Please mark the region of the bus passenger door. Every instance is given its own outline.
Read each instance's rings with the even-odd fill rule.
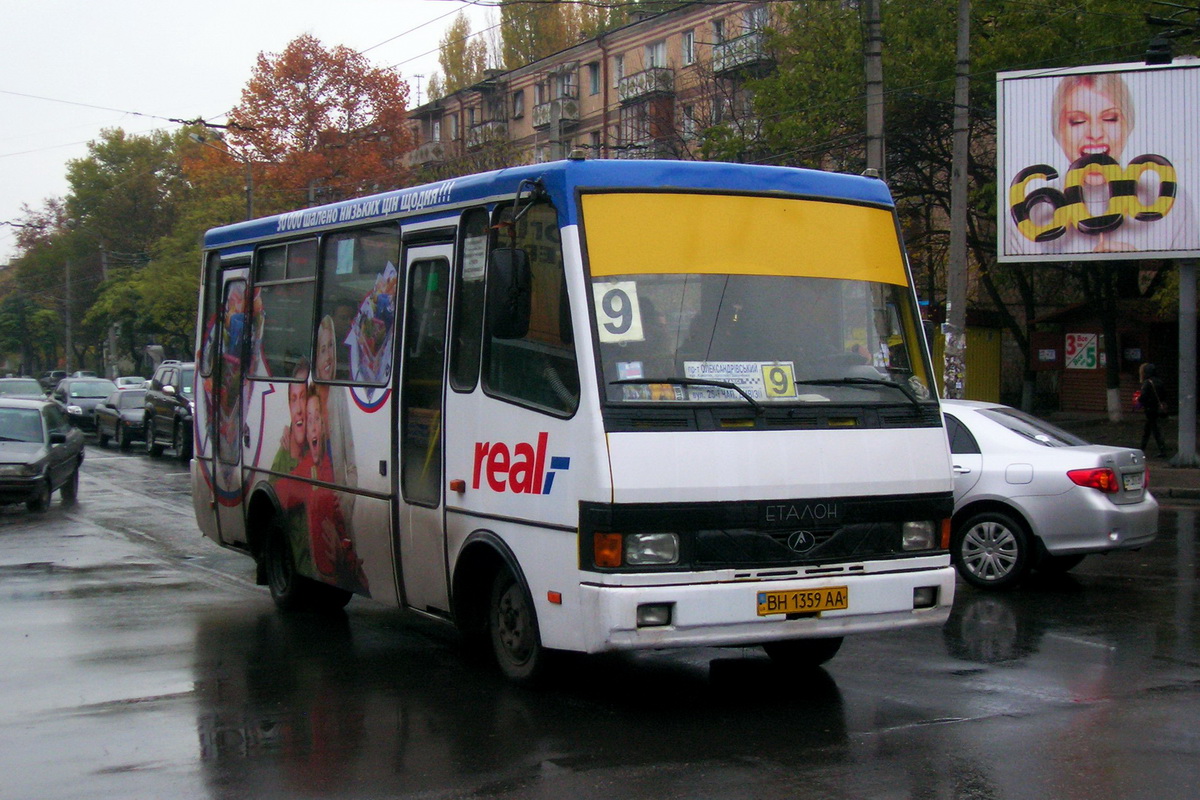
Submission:
[[[205,385],[208,429],[204,433],[210,442],[213,486],[216,503],[220,540],[224,543],[245,543],[246,537],[243,509],[242,441],[243,419],[244,364],[250,327],[250,305],[247,293],[247,268],[225,271],[223,278],[222,300],[218,310],[217,334],[210,387]]]
[[[405,326],[402,347],[398,433],[399,480],[401,493],[398,548],[404,598],[411,608],[441,614],[449,611],[443,497],[444,385],[450,269],[453,247],[449,244],[415,246],[406,250]]]

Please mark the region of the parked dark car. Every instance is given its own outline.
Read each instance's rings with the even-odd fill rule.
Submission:
[[[189,461],[192,455],[194,402],[193,398],[195,365],[191,362],[164,361],[156,370],[145,390],[145,439],[147,452],[153,456],[160,456],[165,446],[172,447],[181,461]]]
[[[67,372],[64,370],[52,370],[43,373],[39,380],[40,383],[47,394],[53,391],[61,380],[67,377]]]
[[[61,407],[53,401],[0,398],[0,503],[24,502],[30,511],[41,512],[47,509],[53,492],[59,489],[64,503],[73,502],[77,497],[79,469],[84,457],[84,434],[69,424]]]
[[[145,401],[145,389],[120,389],[109,396],[95,410],[97,432],[99,444],[104,447],[110,439],[114,439],[121,450],[129,449],[131,442],[144,439]]]
[[[33,378],[2,378],[0,382],[0,397],[45,400],[47,395],[40,382]]]
[[[60,382],[51,396],[65,407],[68,419],[72,425],[86,431],[95,431],[95,407],[117,389],[111,380],[99,378],[66,378]]]

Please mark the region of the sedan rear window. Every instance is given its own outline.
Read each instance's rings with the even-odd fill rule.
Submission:
[[[115,385],[110,381],[80,382],[72,383],[69,388],[70,397],[85,398],[105,398],[115,389]]]
[[[1042,420],[1017,409],[1007,408],[989,408],[980,410],[979,413],[1029,440],[1048,447],[1060,447],[1083,446],[1090,444],[1086,440]]]
[[[0,441],[32,442],[43,442],[42,422],[37,408],[21,409],[0,409]]]

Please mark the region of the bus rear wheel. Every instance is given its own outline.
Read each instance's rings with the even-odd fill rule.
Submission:
[[[524,588],[508,568],[502,568],[496,574],[493,582],[488,609],[488,625],[493,653],[501,672],[509,679],[518,683],[533,683],[542,675],[545,667],[546,653],[541,644],[533,605]]]
[[[277,528],[269,535],[264,554],[266,578],[273,601],[278,609],[285,612],[313,611],[320,612],[334,612],[342,610],[353,596],[351,592],[313,580],[297,572],[290,542],[283,530]]]

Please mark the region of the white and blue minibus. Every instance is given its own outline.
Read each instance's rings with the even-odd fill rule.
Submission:
[[[890,193],[878,179],[789,168],[673,161],[571,159],[475,175],[216,228],[206,233],[199,322],[192,486],[197,518],[205,536],[252,557],[280,609],[341,608],[354,593],[457,624],[467,645],[492,654],[507,677],[520,681],[538,676],[550,652],[759,645],[781,663],[812,666],[832,658],[846,635],[942,623],[955,593],[948,544],[952,499],[951,465],[922,323]]]

